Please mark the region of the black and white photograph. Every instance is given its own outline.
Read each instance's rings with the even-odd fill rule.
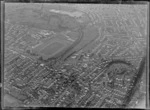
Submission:
[[[3,65],[0,67],[3,68],[2,79],[2,100],[3,108],[30,108],[34,107],[51,108],[124,108],[126,109],[131,108],[149,109],[149,13],[149,4],[109,4],[73,3],[40,3],[6,2],[4,3],[3,22],[4,20],[3,33],[3,54]]]

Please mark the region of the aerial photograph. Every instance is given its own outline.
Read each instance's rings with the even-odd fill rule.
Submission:
[[[142,108],[146,109],[148,105],[147,99],[149,96],[147,87],[149,70],[148,69],[148,30],[148,5],[144,4],[134,5],[99,4],[75,4],[36,3],[5,3],[4,16],[4,52],[3,99],[3,107],[5,108],[21,107],[25,108],[32,107],[75,108]]]

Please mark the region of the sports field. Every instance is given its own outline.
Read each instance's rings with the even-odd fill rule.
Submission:
[[[49,55],[47,56],[54,54],[55,53],[64,47],[64,44],[60,42],[55,42],[50,44],[40,51],[40,53],[44,54],[45,55]]]

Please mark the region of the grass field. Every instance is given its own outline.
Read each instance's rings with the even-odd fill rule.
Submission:
[[[48,56],[54,54],[55,53],[64,47],[64,44],[60,42],[55,42],[50,44],[40,51],[40,53],[44,53],[43,54]]]

